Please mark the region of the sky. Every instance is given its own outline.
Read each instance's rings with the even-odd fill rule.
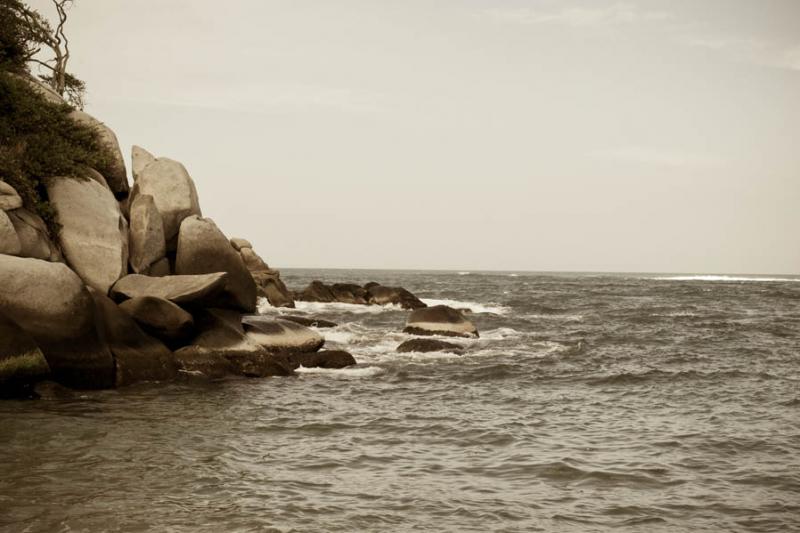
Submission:
[[[213,218],[228,236],[246,237],[272,267],[800,274],[800,2],[795,0],[541,1],[488,0],[318,1],[294,0],[76,0],[66,28],[72,44],[71,70],[88,83],[87,111],[114,128],[127,158],[132,144],[183,162],[196,182],[204,215]],[[28,2],[48,16],[54,12],[47,0]]]

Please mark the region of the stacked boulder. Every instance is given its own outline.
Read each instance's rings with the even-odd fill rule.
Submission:
[[[261,376],[290,375],[298,365],[332,368],[355,363],[338,352],[319,352],[325,340],[313,330],[295,322],[247,315],[255,312],[259,289],[276,305],[293,306],[292,299],[275,270],[270,270],[243,239],[228,239],[210,218],[202,218],[195,184],[183,165],[168,158],[156,158],[142,148],[134,147],[132,159],[133,186],[129,188],[117,140],[112,131],[81,111],[73,118],[99,127],[102,139],[115,156],[102,172],[87,168],[82,175],[55,177],[43,180],[61,230],[54,238],[40,217],[24,207],[21,197],[8,183],[0,183],[0,396],[31,396],[35,382],[47,378],[78,389],[109,388],[144,381],[163,381],[175,378],[181,372],[214,378],[228,375]]]
[[[418,309],[425,308],[426,304],[409,291],[401,287],[387,287],[371,281],[363,286],[350,283],[335,283],[328,285],[315,279],[305,289],[296,295],[297,300],[303,301],[327,303],[334,302],[361,305],[397,305],[405,309]]]
[[[280,307],[295,308],[293,295],[280,278],[280,271],[270,268],[264,260],[254,251],[251,243],[245,239],[234,238],[229,242],[238,253],[256,283],[258,295],[266,298],[272,307]]]

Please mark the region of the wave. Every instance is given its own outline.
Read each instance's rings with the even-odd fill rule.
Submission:
[[[498,304],[492,303],[485,304],[477,302],[467,301],[463,301],[448,299],[421,298],[423,302],[430,306],[439,305],[445,305],[457,309],[467,309],[473,313],[487,313],[501,315],[507,314],[511,311],[510,307]]]
[[[716,275],[689,275],[687,276],[665,276],[645,278],[647,279],[667,281],[709,281],[732,282],[800,282],[800,278],[782,277],[750,277],[738,276]]]
[[[342,312],[356,314],[378,314],[387,311],[404,311],[402,307],[394,304],[378,305],[367,305],[332,302],[325,303],[321,302],[317,302],[295,301],[295,308],[277,308],[270,305],[266,298],[260,298],[258,302],[258,314],[280,314],[284,313],[295,314],[311,314],[323,312]]]
[[[339,369],[310,368],[302,367],[297,368],[296,372],[300,374],[323,375],[338,378],[352,379],[353,378],[364,378],[373,377],[385,373],[383,368],[375,366],[367,366],[365,367],[350,367]]]

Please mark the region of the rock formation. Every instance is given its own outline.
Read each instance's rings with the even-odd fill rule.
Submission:
[[[130,230],[129,247],[130,267],[136,273],[148,273],[154,264],[165,258],[166,252],[166,244],[162,217],[156,206],[152,196],[144,194],[139,194],[132,201],[129,210]]]
[[[268,302],[274,307],[282,307],[295,308],[294,299],[291,293],[280,278],[280,271],[269,268],[266,263],[253,249],[249,241],[239,238],[232,238],[230,242],[232,246],[239,254],[257,286],[258,296],[267,298]]]
[[[478,332],[474,325],[469,321],[465,319],[460,311],[444,305],[438,305],[414,310],[409,317],[404,332],[419,335],[439,335],[461,337],[478,338]]]
[[[399,353],[418,352],[422,353],[440,351],[455,353],[459,355],[463,354],[463,346],[435,339],[430,339],[414,338],[406,341],[400,344],[395,350]]]
[[[386,287],[374,282],[367,283],[364,287],[350,283],[335,283],[329,286],[320,281],[314,280],[304,290],[297,294],[297,299],[303,301],[320,302],[324,303],[335,302],[362,305],[397,305],[405,309],[418,309],[426,307],[426,304],[409,291],[401,287]]]

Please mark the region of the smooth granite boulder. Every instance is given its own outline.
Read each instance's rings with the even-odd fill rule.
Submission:
[[[7,211],[20,208],[22,207],[23,203],[21,198],[15,189],[10,185],[0,179],[0,210],[3,210]]]
[[[330,288],[322,282],[317,280],[314,280],[299,294],[298,299],[304,301],[328,303],[336,301],[336,298]]]
[[[0,398],[16,398],[33,396],[32,388],[35,383],[47,377],[50,370],[44,356],[33,338],[15,323],[0,313]]]
[[[108,348],[99,338],[95,322],[95,313],[93,299],[77,274],[61,263],[52,263],[37,259],[0,255],[0,313],[13,318],[14,322],[32,337],[44,355],[56,381],[75,388],[108,388],[114,385],[114,359]]]
[[[101,339],[107,343],[115,359],[115,385],[119,387],[146,381],[166,381],[175,378],[177,374],[177,365],[171,351],[160,341],[146,334],[127,313],[120,309],[111,299],[95,290],[90,289],[95,305],[95,315]]]
[[[21,247],[20,256],[51,261],[64,261],[61,253],[50,238],[48,230],[43,220],[36,214],[23,208],[6,212],[16,231]]]
[[[264,260],[250,247],[240,248],[239,253],[245,265],[250,272],[263,270],[266,271],[271,270]]]
[[[256,308],[257,294],[256,284],[239,255],[232,247],[229,241],[211,219],[189,216],[181,224],[175,263],[175,272],[179,275],[204,274],[215,272],[226,272],[228,276],[221,306],[248,312],[254,312]]]
[[[399,345],[395,350],[400,353],[417,352],[423,353],[439,351],[455,353],[459,355],[463,355],[463,346],[458,344],[443,341],[434,339],[426,339],[414,338],[406,341]]]
[[[291,315],[281,315],[280,319],[297,323],[307,327],[328,328],[336,327],[338,324],[330,321],[313,317],[306,317]]]
[[[134,145],[133,144],[131,154],[131,159],[132,175],[135,182],[145,167],[157,159],[149,152],[140,146]]]
[[[353,356],[348,352],[340,350],[322,350],[322,351],[307,353],[295,353],[287,355],[287,359],[292,368],[296,369],[301,366],[308,368],[340,369],[350,366],[356,365],[357,363]]]
[[[177,305],[165,299],[150,296],[133,298],[122,302],[118,307],[130,315],[144,331],[170,345],[176,345],[188,340],[194,333],[194,320],[192,315]]]
[[[427,307],[427,305],[409,291],[401,287],[387,287],[373,282],[364,286],[367,293],[368,303],[378,305],[385,305],[389,304],[398,305],[405,309],[417,309]]]
[[[176,304],[195,307],[216,306],[226,286],[227,275],[224,271],[211,274],[195,275],[178,275],[158,277],[153,277],[135,274],[128,275],[118,281],[111,289],[110,295],[115,301],[120,302],[132,298],[150,296],[166,299]]]
[[[438,305],[414,310],[409,317],[404,332],[419,335],[438,335],[475,338],[479,336],[476,327],[457,310],[444,305]]]
[[[166,244],[162,218],[151,195],[138,194],[133,200],[130,206],[129,217],[130,223],[129,252],[131,269],[136,273],[142,273],[148,271],[153,264],[166,257]]]
[[[193,215],[202,216],[197,193],[194,182],[185,168],[181,163],[167,158],[158,158],[145,166],[138,174],[135,184],[133,196],[141,194],[152,196],[158,210],[162,217],[164,226],[164,234],[169,250],[174,250],[179,229],[182,222],[185,218]]]
[[[294,322],[260,316],[244,316],[242,320],[243,327],[249,339],[271,352],[294,352],[301,353],[318,351],[324,344],[325,340],[318,332]]]
[[[109,151],[111,159],[106,167],[96,169],[102,174],[114,196],[118,199],[123,199],[127,197],[129,192],[129,187],[124,159],[115,133],[105,124],[85,112],[79,110],[75,110],[70,113],[70,117],[74,120],[95,129],[98,133],[101,141]]]
[[[236,237],[230,239],[231,244],[236,251],[241,252],[242,250],[247,248],[252,249],[252,244],[248,240],[241,238],[234,238]]]
[[[59,236],[59,241],[67,262],[84,281],[87,285],[106,293],[113,284],[128,272],[128,231],[127,222],[120,211],[118,203],[109,190],[96,181],[89,179],[54,178],[47,181],[47,190],[50,201],[57,211],[57,219],[62,227]]]
[[[16,255],[20,255],[22,248],[21,243],[15,228],[11,220],[4,210],[0,210],[0,254]]]

